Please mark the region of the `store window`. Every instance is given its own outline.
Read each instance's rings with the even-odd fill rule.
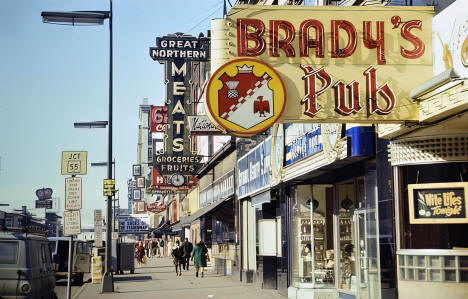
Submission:
[[[302,288],[335,288],[335,274],[334,272],[335,264],[333,234],[333,188],[329,185],[299,185],[292,188],[292,199],[293,203],[292,210],[292,240],[293,248],[292,257],[293,261],[292,266],[292,282],[295,287]]]
[[[340,271],[339,280],[339,288],[345,290],[356,290],[355,251],[356,243],[354,231],[354,223],[353,218],[355,207],[358,203],[355,199],[355,194],[354,181],[340,184],[337,185],[339,211],[338,209],[339,249],[339,267]]]
[[[400,231],[401,249],[464,249],[468,248],[468,235],[466,232],[468,228],[468,224],[464,224],[448,223],[451,218],[446,217],[447,223],[436,223],[438,222],[430,223],[430,217],[427,224],[410,224],[409,209],[408,184],[454,183],[468,182],[468,163],[441,163],[439,164],[405,166],[399,167],[400,187]],[[463,205],[468,204],[463,201]],[[431,208],[436,209],[435,205]]]

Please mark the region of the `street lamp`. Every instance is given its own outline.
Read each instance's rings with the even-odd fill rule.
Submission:
[[[109,11],[86,11],[64,12],[42,12],[41,15],[44,23],[75,25],[102,25],[105,19],[109,19],[109,108],[108,131],[108,148],[107,175],[108,179],[112,179],[112,139],[113,117],[113,45],[112,22],[113,15],[112,6],[112,0],[109,0],[110,6]],[[105,273],[102,282],[101,293],[113,292],[114,288],[112,272],[111,250],[112,222],[112,196],[108,196],[107,205],[107,211],[106,216],[107,220],[106,235],[106,250],[105,254],[106,266]]]
[[[88,129],[97,128],[106,128],[108,124],[108,121],[95,121],[91,122],[75,122],[74,124],[74,128],[90,128]]]

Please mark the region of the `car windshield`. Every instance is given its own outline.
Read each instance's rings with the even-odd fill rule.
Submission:
[[[0,264],[15,264],[17,263],[18,251],[18,242],[10,241],[0,241]]]

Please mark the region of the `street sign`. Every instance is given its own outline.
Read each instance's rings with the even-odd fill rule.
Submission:
[[[113,196],[115,192],[115,180],[111,179],[104,179],[104,185],[103,189],[104,193],[104,196]]]
[[[97,247],[102,247],[102,210],[98,209],[100,210],[94,210],[94,246]]]
[[[80,177],[68,177],[66,178],[65,179],[65,210],[80,210],[82,207],[82,178]]]
[[[35,208],[46,209],[52,209],[52,200],[50,199],[46,199],[42,200],[36,200],[35,203]]]
[[[87,151],[62,151],[61,172],[62,175],[86,175],[87,171]]]
[[[81,215],[80,210],[76,210],[78,211],[64,211],[63,215],[64,217],[64,225],[63,223],[64,236],[70,236],[77,235],[81,233]]]

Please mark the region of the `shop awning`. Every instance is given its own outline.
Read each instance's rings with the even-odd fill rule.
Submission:
[[[181,231],[182,229],[182,225],[180,221],[179,222],[173,225],[172,227],[172,231]]]
[[[194,221],[212,210],[217,207],[224,202],[229,200],[233,197],[232,196],[228,197],[229,198],[219,200],[207,206],[196,211],[196,212],[189,216],[182,218],[181,219],[179,223],[180,223],[181,227],[183,227],[189,225],[193,221]]]
[[[271,195],[270,190],[268,190],[252,197],[251,200],[253,206],[265,203],[269,203],[271,200]]]

